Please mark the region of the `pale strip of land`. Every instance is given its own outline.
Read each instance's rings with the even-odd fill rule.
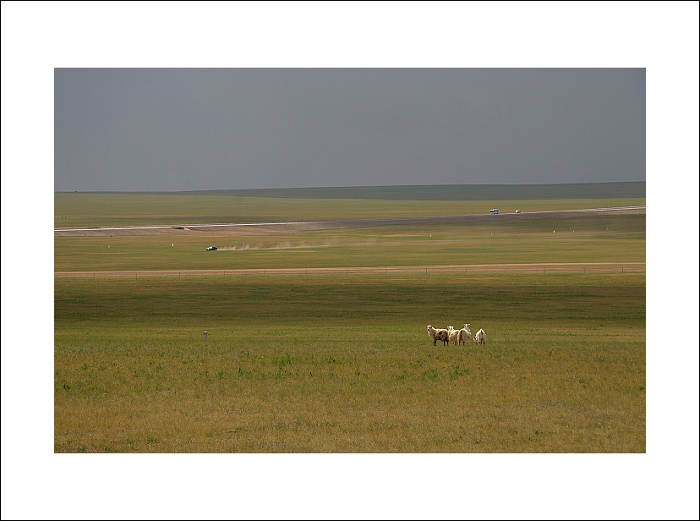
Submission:
[[[219,235],[263,235],[325,229],[366,227],[395,225],[456,224],[473,222],[554,218],[563,218],[584,215],[603,215],[646,214],[646,206],[632,206],[630,207],[620,207],[512,213],[503,213],[496,215],[487,214],[456,216],[367,219],[355,219],[320,221],[270,222],[256,223],[223,223],[201,224],[166,225],[99,228],[59,228],[53,230],[56,236],[146,235],[168,233],[215,232]]]
[[[333,274],[421,274],[464,273],[468,274],[489,273],[535,273],[576,272],[581,273],[592,272],[645,272],[647,262],[628,262],[612,263],[598,262],[596,263],[551,263],[515,264],[446,265],[368,267],[320,267],[298,268],[207,270],[172,270],[130,271],[54,272],[54,278],[134,278],[167,277],[172,278],[214,276],[260,275],[310,275]]]

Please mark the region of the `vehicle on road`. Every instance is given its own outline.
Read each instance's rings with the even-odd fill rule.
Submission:
[[[211,246],[206,248],[207,251],[217,250],[218,248],[214,246]]]

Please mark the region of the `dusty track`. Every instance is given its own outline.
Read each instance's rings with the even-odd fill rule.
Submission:
[[[471,274],[500,273],[592,273],[629,273],[646,271],[646,262],[627,262],[623,263],[553,263],[517,264],[448,265],[414,266],[368,267],[287,268],[275,269],[200,270],[109,271],[97,272],[54,272],[54,278],[128,278],[132,279],[163,278],[183,278],[213,276],[268,275],[294,275],[298,276],[328,274],[438,274],[461,273]]]
[[[478,215],[411,218],[362,219],[268,223],[229,223],[149,226],[133,227],[90,228],[54,229],[55,236],[105,236],[166,235],[227,236],[253,236],[282,234],[325,229],[335,229],[382,226],[461,224],[483,222],[495,222],[517,220],[570,218],[582,216],[605,215],[646,214],[646,206],[638,207],[604,208],[592,209],[513,213],[496,215],[482,214]]]

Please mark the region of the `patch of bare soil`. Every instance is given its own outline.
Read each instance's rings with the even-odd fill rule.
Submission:
[[[336,273],[341,274],[437,274],[460,273],[474,274],[491,273],[562,273],[567,272],[590,273],[620,273],[645,272],[647,262],[627,262],[625,263],[552,263],[516,264],[449,265],[372,267],[283,268],[279,269],[196,270],[113,271],[93,272],[54,272],[54,278],[133,278],[131,279],[162,277],[182,278],[212,276],[261,275],[307,275]]]
[[[600,215],[646,214],[646,207],[535,212],[525,212],[518,214],[502,214],[495,216],[487,214],[478,215],[414,218],[360,219],[298,222],[263,224],[212,224],[177,226],[105,228],[73,229],[54,229],[54,236],[134,236],[163,235],[175,236],[181,235],[205,237],[212,236],[261,236],[286,234],[325,229],[339,229],[381,226],[460,224],[474,222],[568,218],[577,216]]]

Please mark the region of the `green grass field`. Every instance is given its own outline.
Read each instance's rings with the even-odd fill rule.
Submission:
[[[54,228],[132,226],[155,224],[167,225],[213,223],[236,223],[325,220],[338,219],[419,217],[486,214],[492,208],[499,208],[502,212],[535,211],[642,205],[645,200],[645,183],[612,183],[606,184],[513,186],[477,185],[317,189],[255,190],[211,192],[157,193],[55,193],[54,198]]]
[[[78,271],[143,270],[281,268],[359,266],[414,266],[444,264],[485,264],[563,262],[632,262],[645,260],[646,215],[623,215],[619,216],[595,216],[553,220],[509,221],[463,225],[421,225],[323,230],[293,234],[261,236],[218,236],[213,233],[186,232],[145,236],[88,237],[54,237],[54,271]],[[218,251],[204,251],[210,245],[218,246]]]
[[[646,181],[628,182],[556,184],[482,184],[377,186],[262,189],[178,192],[166,195],[211,195],[244,196],[261,198],[324,199],[363,199],[389,201],[396,200],[457,200],[486,201],[491,200],[530,201],[550,199],[559,200],[565,199],[569,200],[584,199],[588,200],[633,198],[642,199],[646,198]]]
[[[339,276],[299,277],[246,277],[184,281],[57,281],[55,285],[55,451],[105,452],[645,452],[645,317],[644,274],[564,275]],[[487,346],[432,346],[425,325],[460,327],[465,320],[488,331]]]
[[[222,277],[111,279],[54,279],[54,452],[591,452],[646,452],[646,287],[644,271],[616,273],[380,274],[267,275]],[[646,216],[628,215],[556,220],[506,221],[475,226],[391,227],[316,231],[284,236],[179,238],[173,249],[171,235],[109,238],[88,237],[55,237],[54,271],[270,268],[328,266],[381,266],[555,262],[645,262]],[[425,325],[460,327],[465,322],[487,331],[487,346],[432,346]],[[233,249],[204,252],[209,243]],[[377,200],[373,207],[380,213],[386,201]],[[249,249],[235,249],[246,241]]]

